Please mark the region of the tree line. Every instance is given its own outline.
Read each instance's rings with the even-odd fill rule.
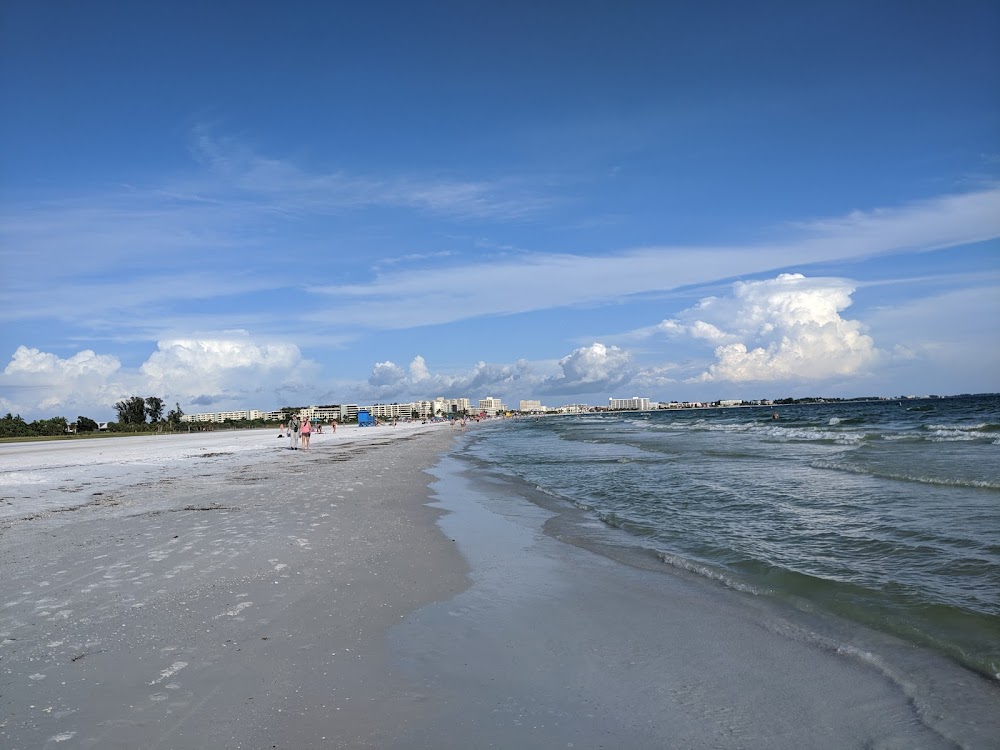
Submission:
[[[115,403],[118,421],[107,423],[107,430],[111,432],[128,432],[161,430],[165,425],[174,430],[179,424],[184,413],[178,404],[163,417],[164,403],[160,397],[149,397],[133,396]],[[9,413],[0,419],[0,438],[17,437],[43,437],[62,436],[69,432],[84,433],[93,432],[99,429],[99,423],[86,416],[78,416],[75,422],[70,423],[65,417],[60,416],[49,419],[26,422],[21,416]]]
[[[45,420],[37,420],[29,423],[19,416],[9,413],[0,419],[0,438],[11,437],[39,437],[65,435],[68,428],[67,420],[63,417],[57,417]]]
[[[179,424],[184,413],[177,402],[175,408],[169,411],[165,419],[163,417],[164,401],[158,397],[149,397],[133,396],[115,404],[115,408],[118,414],[118,423],[129,425],[140,425],[147,424],[147,417],[150,424],[156,425],[165,422],[171,425]]]

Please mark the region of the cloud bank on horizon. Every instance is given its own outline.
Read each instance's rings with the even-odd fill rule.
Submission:
[[[190,413],[314,404],[408,401],[438,396],[603,404],[608,398],[638,395],[664,400],[1000,391],[1000,103],[1000,61],[990,31],[1000,31],[1000,9],[985,7],[915,9],[903,2],[885,4],[862,30],[821,9],[798,9],[786,19],[797,43],[749,16],[730,29],[702,10],[653,8],[615,16],[618,32],[606,30],[609,10],[582,10],[571,22],[550,10],[535,13],[522,60],[498,66],[506,46],[493,26],[521,28],[517,8],[500,17],[466,8],[446,23],[403,5],[411,32],[385,28],[375,13],[355,8],[332,46],[313,29],[330,10],[247,12],[249,28],[282,28],[276,42],[286,54],[264,61],[210,8],[202,36],[158,6],[149,17],[6,7],[0,25],[0,104],[19,115],[0,123],[0,368],[0,410],[32,418],[113,418],[115,401],[154,394]],[[102,48],[136,64],[125,67],[89,52]],[[700,41],[728,51],[706,59]],[[945,39],[948,54],[924,54]],[[135,93],[153,81],[160,96]],[[666,44],[678,23],[689,31]]]

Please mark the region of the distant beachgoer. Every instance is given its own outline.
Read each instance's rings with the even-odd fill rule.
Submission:
[[[290,439],[290,449],[298,451],[300,422],[297,416],[293,415],[288,422],[288,432]]]
[[[336,433],[337,423],[335,420],[331,420],[331,429],[333,433]]]
[[[779,419],[779,415],[777,411],[774,411],[772,417],[774,420],[778,420]]]
[[[303,421],[300,429],[300,433],[302,438],[302,444],[303,450],[310,450],[310,442],[312,430],[312,426],[309,419]]]
[[[281,423],[279,427],[279,438],[283,438],[285,435],[285,424]]]

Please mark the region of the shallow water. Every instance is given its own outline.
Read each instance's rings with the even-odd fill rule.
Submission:
[[[982,397],[779,406],[776,421],[770,408],[734,408],[621,413],[511,420],[476,434],[464,452],[497,472],[518,477],[558,501],[580,508],[618,531],[617,543],[654,550],[663,563],[802,610],[847,619],[929,649],[996,681],[1000,670],[1000,397]]]

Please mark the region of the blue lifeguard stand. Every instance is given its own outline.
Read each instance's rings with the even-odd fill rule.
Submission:
[[[374,426],[375,422],[369,411],[363,409],[358,411],[358,423],[359,427]]]

